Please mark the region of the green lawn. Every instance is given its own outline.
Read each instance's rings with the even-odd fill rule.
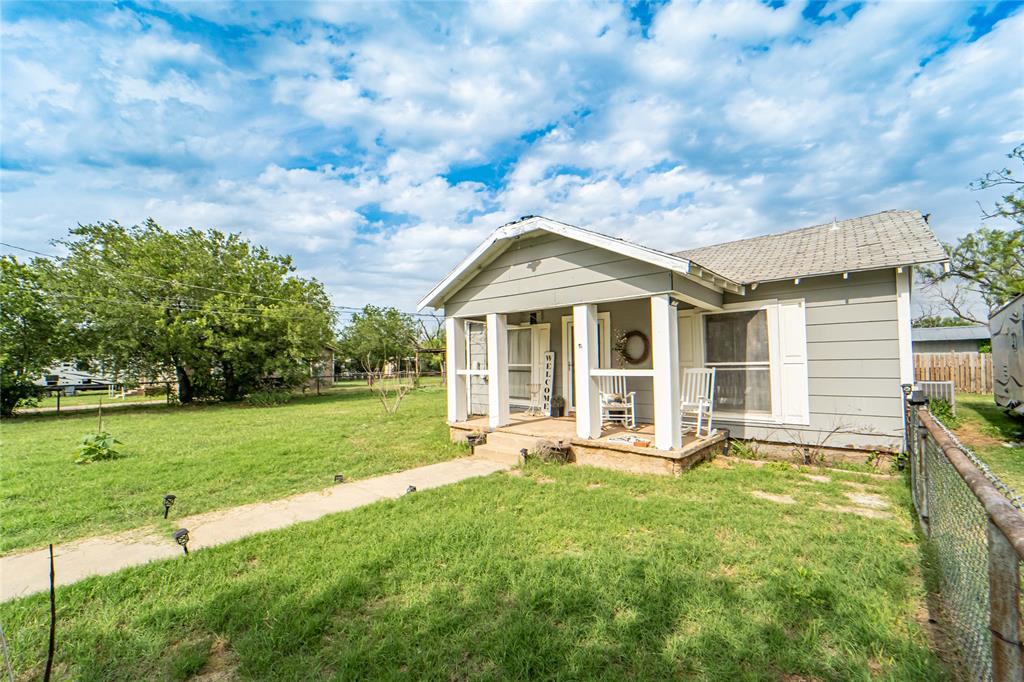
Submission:
[[[819,484],[784,466],[701,466],[679,478],[636,476],[590,468],[531,464],[524,473],[498,474],[386,502],[59,589],[56,668],[59,679],[112,680],[257,679],[261,680],[352,679],[474,679],[939,680],[949,677],[931,652],[920,621],[924,612],[919,549],[908,511],[908,492],[903,480],[869,481],[896,505],[893,518],[873,519],[818,508],[850,504],[838,479],[865,480],[848,473]],[[0,614],[19,675],[36,679],[45,660],[48,607],[45,593],[0,605]],[[752,496],[753,491],[791,495],[797,504],[782,504]]]
[[[410,393],[396,415],[386,415],[376,397],[365,391],[339,391],[328,395],[299,398],[282,407],[256,408],[243,405],[207,405],[113,410],[104,414],[104,427],[122,441],[122,459],[85,465],[74,465],[79,439],[96,428],[95,412],[16,417],[0,423],[0,553],[111,531],[139,527],[162,521],[162,495],[176,493],[175,516],[270,499],[332,485],[335,472],[358,479],[463,455],[464,449],[449,442],[444,416],[444,394],[434,387]]]
[[[957,406],[957,426],[954,430],[959,439],[976,453],[1006,483],[1024,496],[1024,447],[1006,447],[1002,443],[1015,442],[1024,442],[1024,419],[1008,416],[1004,410],[996,405],[991,394],[958,394],[956,398]]]
[[[167,397],[163,394],[155,395],[128,395],[123,398],[117,397],[112,399],[107,392],[97,392],[93,393],[80,393],[73,396],[60,396],[60,408],[83,405],[99,405],[101,401],[104,406],[146,401],[165,401]],[[33,407],[41,408],[57,408],[57,396],[47,396],[39,400],[38,404]]]

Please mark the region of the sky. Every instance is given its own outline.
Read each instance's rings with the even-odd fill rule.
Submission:
[[[300,273],[323,281],[336,305],[391,304],[407,311],[493,229],[522,215],[543,215],[669,251],[790,229],[896,208],[928,212],[938,238],[948,241],[981,225],[978,202],[990,206],[997,194],[969,190],[969,182],[1008,163],[1005,155],[1024,139],[1024,8],[1021,3],[915,2],[744,2],[604,4],[553,2],[502,4],[298,3],[86,3],[4,2],[0,7],[0,228],[3,242],[54,253],[50,242],[78,223],[114,220],[130,225],[151,217],[167,228],[198,227],[232,231],[293,257]]]

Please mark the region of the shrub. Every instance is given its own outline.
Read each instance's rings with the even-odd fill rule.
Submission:
[[[85,464],[99,461],[117,459],[120,455],[113,445],[122,443],[108,432],[102,431],[97,433],[83,436],[80,443],[79,456],[75,461],[76,464]]]
[[[957,429],[960,425],[960,421],[953,413],[950,403],[942,399],[934,399],[929,402],[929,410],[934,417],[950,429]]]
[[[248,404],[254,407],[271,407],[284,405],[291,399],[292,395],[291,391],[281,388],[272,388],[256,391],[248,395],[246,400]]]

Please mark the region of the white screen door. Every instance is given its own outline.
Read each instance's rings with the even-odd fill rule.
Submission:
[[[565,401],[567,413],[574,410],[575,406],[574,397],[575,386],[574,371],[574,349],[573,316],[563,316],[562,321],[562,365],[563,371],[562,394]],[[609,368],[611,364],[610,351],[610,313],[601,311],[598,315],[598,367],[603,368]]]

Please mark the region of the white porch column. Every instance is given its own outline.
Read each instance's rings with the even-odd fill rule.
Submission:
[[[679,357],[678,312],[667,295],[651,296],[652,359],[654,372],[653,387],[655,440],[655,447],[662,450],[668,450],[681,447],[682,439],[680,404],[681,395]]]
[[[510,422],[508,380],[507,317],[503,314],[490,313],[486,317],[488,376],[488,404],[489,426],[493,429],[506,425]]]
[[[591,376],[591,370],[598,368],[598,322],[596,305],[582,304],[573,306],[574,366],[574,395],[576,415],[576,429],[578,437],[588,439],[599,438],[601,431],[601,417],[597,383]]]
[[[468,415],[467,404],[467,377],[457,372],[466,369],[466,334],[464,320],[448,317],[445,320],[446,346],[447,402],[447,417],[449,423],[465,421]]]

